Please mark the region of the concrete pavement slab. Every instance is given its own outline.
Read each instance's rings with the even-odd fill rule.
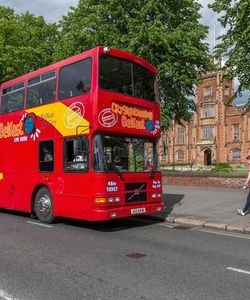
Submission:
[[[166,208],[168,220],[174,221],[176,224],[176,220],[182,218],[195,220],[195,221],[199,220],[202,227],[213,229],[250,233],[250,213],[245,216],[241,216],[237,214],[237,208],[241,208],[244,207],[248,192],[242,189],[214,188],[207,187],[173,186],[163,186],[164,194],[164,200]]]
[[[169,216],[176,216],[180,217],[184,216],[186,217],[191,216],[196,219],[207,221],[244,226],[250,226],[250,214],[243,216],[237,215],[237,208],[241,208],[244,207],[248,191],[238,189],[218,188],[199,187],[167,186],[163,186],[164,194],[164,202]]]

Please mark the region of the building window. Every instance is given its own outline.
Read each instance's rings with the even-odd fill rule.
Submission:
[[[225,86],[224,89],[224,94],[225,96],[229,96],[230,89],[229,86]]]
[[[184,151],[178,151],[177,154],[177,160],[184,160]]]
[[[210,140],[214,139],[215,136],[214,131],[214,127],[212,126],[206,126],[202,128],[202,138],[205,139]]]
[[[214,106],[212,105],[207,105],[209,106],[204,106],[202,109],[202,117],[206,118],[209,117],[214,117],[215,113],[214,112]]]
[[[232,158],[233,160],[237,160],[241,159],[241,149],[233,149],[232,152]]]
[[[163,141],[163,155],[166,156],[167,154],[167,142],[165,141]]]
[[[177,144],[185,144],[185,127],[178,127],[177,130]]]
[[[233,141],[235,141],[235,142],[240,140],[240,129],[239,124],[235,124],[234,126],[233,124]]]
[[[206,97],[207,96],[211,96],[212,94],[212,87],[210,86],[208,86],[204,88],[204,96]]]

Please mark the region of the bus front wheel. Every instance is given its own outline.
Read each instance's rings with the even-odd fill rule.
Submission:
[[[43,187],[38,190],[38,191],[35,198],[34,209],[35,212],[37,217],[41,222],[51,224],[49,223],[53,223],[55,220],[53,208],[53,201],[52,196],[48,188],[47,187]]]

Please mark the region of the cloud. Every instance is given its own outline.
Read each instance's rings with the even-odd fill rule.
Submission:
[[[62,17],[62,16],[67,14],[71,6],[76,6],[79,0],[37,0],[0,0],[0,5],[7,6],[14,9],[18,14],[28,11],[33,14],[37,16],[44,16],[46,22],[58,22]],[[208,4],[214,3],[214,0],[197,0],[202,6],[200,11],[202,16],[201,23],[209,27],[209,32],[205,42],[209,44],[209,50],[212,55],[214,46],[218,42],[216,39],[227,31],[223,28],[222,28],[218,20],[219,15],[212,10],[208,8]],[[237,99],[237,102],[240,103],[245,102],[247,97],[249,97],[249,92]],[[237,87],[237,79],[236,81],[236,89]]]
[[[41,0],[31,0],[33,1],[21,0],[18,1],[14,0],[0,0],[0,5],[7,6],[14,9],[17,13],[23,13],[27,11],[28,11],[33,14],[39,16],[44,16],[45,20],[48,22],[56,22],[60,20],[63,15],[66,15],[70,7],[71,6],[75,6],[78,4],[78,0],[51,0],[47,1]]]

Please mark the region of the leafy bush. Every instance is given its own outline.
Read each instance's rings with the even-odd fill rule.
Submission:
[[[214,168],[212,171],[215,172],[223,172],[228,173],[233,172],[233,168],[227,163],[215,163],[213,164]]]

